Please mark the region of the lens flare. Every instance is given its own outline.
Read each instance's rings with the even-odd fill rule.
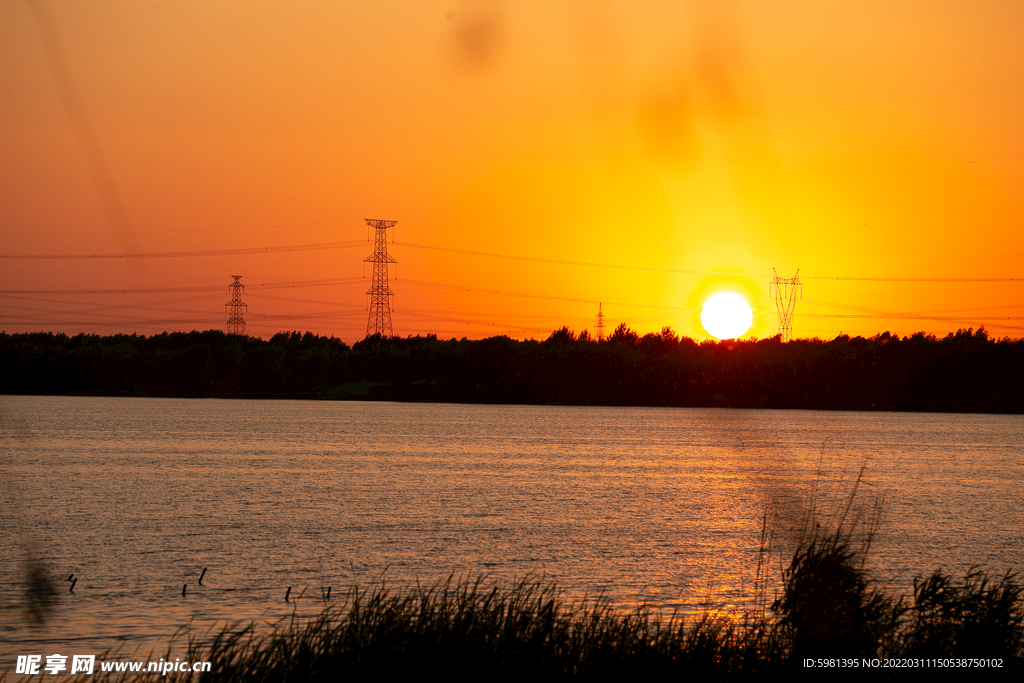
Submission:
[[[718,339],[728,339],[737,338],[747,332],[753,321],[752,311],[746,300],[738,294],[733,292],[721,292],[706,300],[701,313],[701,322],[705,330],[712,336]]]

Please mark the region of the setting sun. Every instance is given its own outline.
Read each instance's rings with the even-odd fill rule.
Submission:
[[[738,294],[733,292],[721,292],[708,299],[704,305],[701,314],[701,322],[706,332],[719,339],[729,339],[736,338],[747,332],[753,321],[752,311],[746,300]]]

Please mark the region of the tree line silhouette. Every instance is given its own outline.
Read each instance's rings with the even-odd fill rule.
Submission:
[[[0,334],[0,393],[114,396],[288,398],[544,404],[1024,413],[1024,340],[992,339],[984,329],[968,329],[940,338],[922,332],[902,338],[887,332],[869,338],[841,335],[832,340],[799,339],[783,344],[779,338],[698,342],[668,329],[641,336],[622,324],[604,341],[562,327],[543,341],[517,341],[501,335],[480,340],[438,339],[436,335],[385,338],[375,335],[349,346],[337,338],[287,331],[266,340],[214,331],[136,335]]]

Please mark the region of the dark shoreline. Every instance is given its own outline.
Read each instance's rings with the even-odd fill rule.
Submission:
[[[666,330],[641,337],[623,326],[601,343],[563,328],[542,342],[495,337],[479,340],[440,340],[434,335],[399,338],[368,337],[350,347],[336,338],[296,332],[279,334],[266,341],[214,331],[139,336],[55,335],[51,333],[0,334],[0,394],[43,395],[335,400],[542,405],[692,407],[1022,414],[1024,405],[1024,340],[990,339],[984,330],[964,330],[941,339],[921,333],[904,338],[886,333],[870,338],[840,336],[832,340],[800,339],[784,344],[777,338],[699,343]]]

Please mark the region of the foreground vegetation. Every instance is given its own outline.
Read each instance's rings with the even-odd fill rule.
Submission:
[[[496,337],[480,340],[442,340],[433,335],[399,338],[368,337],[350,347],[336,338],[293,332],[263,340],[215,331],[153,335],[112,335],[0,334],[0,393],[117,396],[294,398],[582,405],[707,406],[754,408],[1024,413],[1024,340],[990,339],[984,330],[963,330],[940,339],[921,333],[903,338],[885,333],[871,338],[840,336],[832,340],[802,339],[783,344],[778,338],[701,343],[665,330],[641,336],[621,324],[605,342],[562,328],[541,341]]]
[[[329,607],[308,623],[294,619],[265,634],[251,625],[229,627],[211,636],[190,636],[188,661],[212,661],[212,673],[195,674],[205,681],[297,681],[387,679],[392,676],[420,677],[434,671],[448,678],[520,679],[524,676],[607,678],[614,676],[699,675],[716,681],[804,669],[806,659],[840,658],[861,668],[872,664],[883,669],[887,659],[916,658],[917,667],[952,668],[956,660],[985,658],[986,669],[1019,670],[1024,659],[1024,603],[1021,584],[1013,573],[994,580],[975,569],[958,581],[940,572],[917,580],[909,602],[882,592],[863,568],[867,543],[857,545],[841,524],[838,531],[824,535],[817,526],[800,540],[782,575],[781,595],[758,614],[736,619],[709,615],[690,621],[641,609],[623,614],[603,599],[566,604],[554,585],[525,581],[506,587],[466,581],[394,591],[382,586],[351,589],[339,607]]]

